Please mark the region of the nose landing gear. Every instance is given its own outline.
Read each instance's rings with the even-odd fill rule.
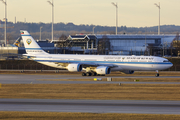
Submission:
[[[160,71],[156,70],[156,75],[154,76],[159,77],[159,72]]]

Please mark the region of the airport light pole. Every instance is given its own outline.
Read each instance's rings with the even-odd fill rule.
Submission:
[[[41,25],[40,30],[40,41],[41,39],[41,30],[43,27]]]
[[[159,1],[159,5],[155,3],[154,5],[159,8],[159,22],[158,31],[158,35],[160,35],[160,3]]]
[[[7,25],[6,26],[7,22],[6,24],[7,20],[7,4],[6,0],[0,0],[1,1],[4,3],[5,7],[5,28],[4,35],[5,45],[5,47],[7,43],[6,38],[7,37],[6,33]]]
[[[117,36],[117,32],[118,20],[118,4],[116,2],[116,5],[113,1],[112,4],[113,5],[116,7],[116,34]]]
[[[164,33],[163,35],[163,58],[164,56]]]
[[[93,35],[94,33],[95,25],[93,28]]]
[[[53,2],[47,1],[51,6],[52,4],[52,41],[53,39],[53,30],[54,18],[54,5],[53,0],[51,1]]]

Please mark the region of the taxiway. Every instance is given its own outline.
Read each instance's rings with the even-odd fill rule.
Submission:
[[[133,113],[152,114],[180,114],[180,101],[152,101],[132,100],[69,100],[41,99],[0,99],[0,111],[33,111],[54,112],[76,112],[97,113]]]
[[[122,82],[114,81],[109,82],[105,81],[93,81],[93,78],[108,78],[105,76],[95,76],[85,77],[78,75],[32,75],[26,74],[28,75],[20,74],[0,74],[0,83],[3,84],[31,84],[29,83],[38,84],[117,84],[121,83],[132,84],[180,84],[180,82],[133,82],[133,81],[131,82],[121,81]],[[107,77],[118,78],[132,78],[136,79],[143,78],[157,78],[153,76],[109,76]],[[161,76],[158,78],[165,78],[169,79],[174,78],[180,78],[180,76]],[[84,81],[73,81],[73,79],[84,79]],[[86,81],[86,79],[92,79],[92,81]]]

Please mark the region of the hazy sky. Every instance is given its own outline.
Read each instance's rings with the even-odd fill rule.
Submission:
[[[115,26],[115,22],[116,8],[110,2],[118,2],[118,26],[137,27],[153,26],[157,26],[159,18],[158,19],[159,13],[159,9],[153,4],[160,2],[161,6],[161,25],[180,25],[180,0],[115,0],[117,1],[109,0],[54,0],[55,23],[63,22],[65,23],[72,22],[77,25],[82,24],[90,24],[99,25],[106,26],[104,25],[111,26]],[[7,9],[8,21],[15,22],[15,15],[17,21],[24,21],[25,17],[27,22],[39,22],[50,23],[52,19],[51,18],[51,12],[52,8],[50,4],[45,0],[7,0]],[[0,19],[2,20],[4,17],[4,5],[0,0]]]

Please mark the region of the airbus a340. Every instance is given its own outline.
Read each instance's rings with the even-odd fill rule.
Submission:
[[[37,43],[27,31],[23,30],[20,30],[21,34],[25,48],[27,54],[23,54],[27,56],[31,60],[32,60],[36,61],[42,64],[56,68],[64,68],[72,72],[79,72],[83,70],[86,71],[82,73],[82,76],[89,76],[94,75],[92,76],[99,75],[103,75],[110,74],[112,70],[113,71],[119,71],[123,72],[127,74],[133,74],[135,70],[136,71],[156,71],[156,77],[160,76],[159,75],[158,71],[160,70],[164,70],[170,68],[173,64],[166,59],[164,58],[153,56],[127,56],[107,55],[84,55],[64,54],[50,54],[44,51]]]

